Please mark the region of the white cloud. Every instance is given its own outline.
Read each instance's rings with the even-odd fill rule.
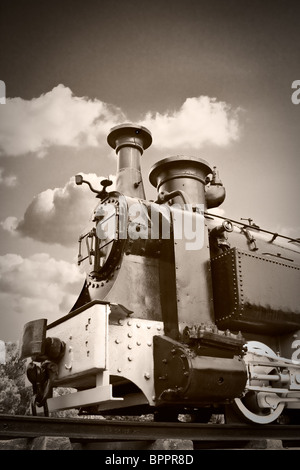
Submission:
[[[27,208],[24,215],[23,219],[19,221],[14,217],[7,217],[1,224],[2,228],[12,234],[17,235],[26,236],[42,242],[67,246],[75,245],[79,236],[88,224],[90,230],[93,210],[99,201],[85,184],[78,188],[73,177],[62,188],[48,189],[35,196]],[[93,174],[82,174],[85,180],[89,181],[96,190],[101,189],[100,182],[103,178]],[[113,181],[115,177],[110,177]]]
[[[206,96],[187,98],[180,109],[172,112],[162,114],[158,113],[148,113],[141,123],[151,130],[153,137],[153,145],[169,149],[172,148],[185,147],[198,149],[207,144],[213,144],[219,146],[225,146],[239,138],[239,129],[238,116],[239,110],[233,110],[228,104]]]
[[[32,152],[41,157],[46,155],[48,147],[58,145],[80,148],[88,146],[95,147],[106,142],[106,137],[110,128],[129,120],[120,108],[103,102],[98,99],[92,99],[74,96],[69,88],[61,84],[48,92],[30,100],[26,100],[19,98],[8,98],[5,106],[0,107],[0,155],[8,155],[17,156]],[[172,148],[185,147],[198,149],[207,144],[225,146],[239,137],[238,110],[234,110],[226,103],[207,96],[187,98],[179,110],[175,110],[161,114],[148,112],[139,122],[149,128],[153,136],[153,145],[163,148]]]
[[[44,156],[49,146],[58,145],[78,147],[91,146],[98,146],[100,141],[107,133],[111,127],[124,120],[124,116],[120,109],[96,99],[92,100],[85,97],[74,97],[70,89],[60,84],[47,93],[31,100],[16,98],[7,99],[6,105],[0,108],[0,155],[11,155],[16,156],[25,154],[29,152],[36,152],[38,156]]]
[[[69,312],[76,300],[83,284],[83,277],[78,270],[77,266],[62,260],[58,261],[43,253],[39,253],[26,258],[16,254],[7,254],[0,257],[0,299],[1,305],[0,330],[7,332],[6,340],[19,338],[24,323],[30,320],[38,318],[47,318],[51,321]]]
[[[3,185],[7,187],[15,187],[17,183],[17,176],[13,175],[11,175],[3,176],[4,170],[3,168],[0,168],[0,185]]]
[[[18,224],[18,220],[17,218],[13,216],[10,216],[5,219],[5,220],[0,222],[0,224],[4,230],[8,231],[12,235],[16,235],[16,231]]]

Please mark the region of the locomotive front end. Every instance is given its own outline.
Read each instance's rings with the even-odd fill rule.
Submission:
[[[265,424],[276,420],[284,410],[300,410],[300,362],[287,351],[289,342],[300,341],[299,291],[297,287],[300,251],[274,243],[279,234],[266,242],[257,226],[246,226],[230,219],[220,222],[207,211],[220,205],[225,200],[225,189],[219,177],[218,171],[201,158],[178,155],[165,158],[152,167],[148,178],[157,191],[157,201],[146,201],[141,171],[140,158],[152,142],[151,133],[143,126],[125,124],[113,128],[107,138],[108,143],[117,153],[116,190],[107,192],[111,182],[104,179],[101,191],[96,190],[78,174],[76,184],[88,184],[96,194],[97,204],[93,214],[93,226],[79,237],[78,264],[86,268],[86,279],[76,303],[67,315],[47,326],[46,319],[28,323],[24,328],[22,357],[32,357],[27,374],[33,386],[34,394],[32,409],[43,408],[47,412],[70,408],[80,408],[83,412],[95,414],[127,414],[155,412],[157,416],[164,417],[190,411],[200,420],[209,417],[213,410],[234,410],[249,421]],[[76,391],[60,396],[52,397],[53,387],[71,387]],[[281,287],[281,294],[273,295]],[[281,354],[275,356],[274,348]]]

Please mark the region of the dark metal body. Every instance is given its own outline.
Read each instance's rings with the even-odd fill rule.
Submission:
[[[233,248],[212,259],[212,275],[214,290],[214,299],[216,322],[220,328],[227,328],[257,333],[267,332],[271,335],[293,331],[299,328],[300,302],[299,294],[300,278],[300,267],[288,260],[273,256],[268,256],[244,251]]]

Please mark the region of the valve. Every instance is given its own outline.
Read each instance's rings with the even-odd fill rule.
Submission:
[[[214,236],[221,236],[226,232],[228,232],[229,233],[233,231],[233,225],[231,221],[229,220],[224,220],[222,224],[223,225],[218,226],[213,229],[212,228],[211,234]]]
[[[233,230],[233,225],[231,221],[229,220],[224,220],[222,224],[212,229],[210,233],[210,239],[212,248],[216,248],[222,251],[227,251],[225,250],[230,249],[230,243],[228,242],[228,238],[227,233],[231,233]]]

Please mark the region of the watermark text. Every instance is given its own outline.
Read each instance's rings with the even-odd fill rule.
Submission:
[[[6,86],[4,81],[2,80],[0,80],[0,104],[6,104]]]
[[[291,96],[292,103],[296,105],[300,104],[300,80],[294,80],[291,87],[293,89],[295,89]]]
[[[161,239],[165,240],[173,238],[176,240],[184,240],[186,250],[198,250],[203,248],[205,227],[204,218],[204,204],[197,204],[193,206],[189,204],[182,206],[174,203],[171,207],[157,204],[146,205],[142,203],[134,203],[127,207],[127,204],[119,201],[118,212],[118,217],[116,217],[116,209],[114,204],[108,204],[99,206],[95,213],[96,218],[99,220],[96,228],[97,237],[102,240],[113,239],[117,233],[119,239],[125,239],[129,238],[133,240],[142,239],[146,239],[157,240]]]

